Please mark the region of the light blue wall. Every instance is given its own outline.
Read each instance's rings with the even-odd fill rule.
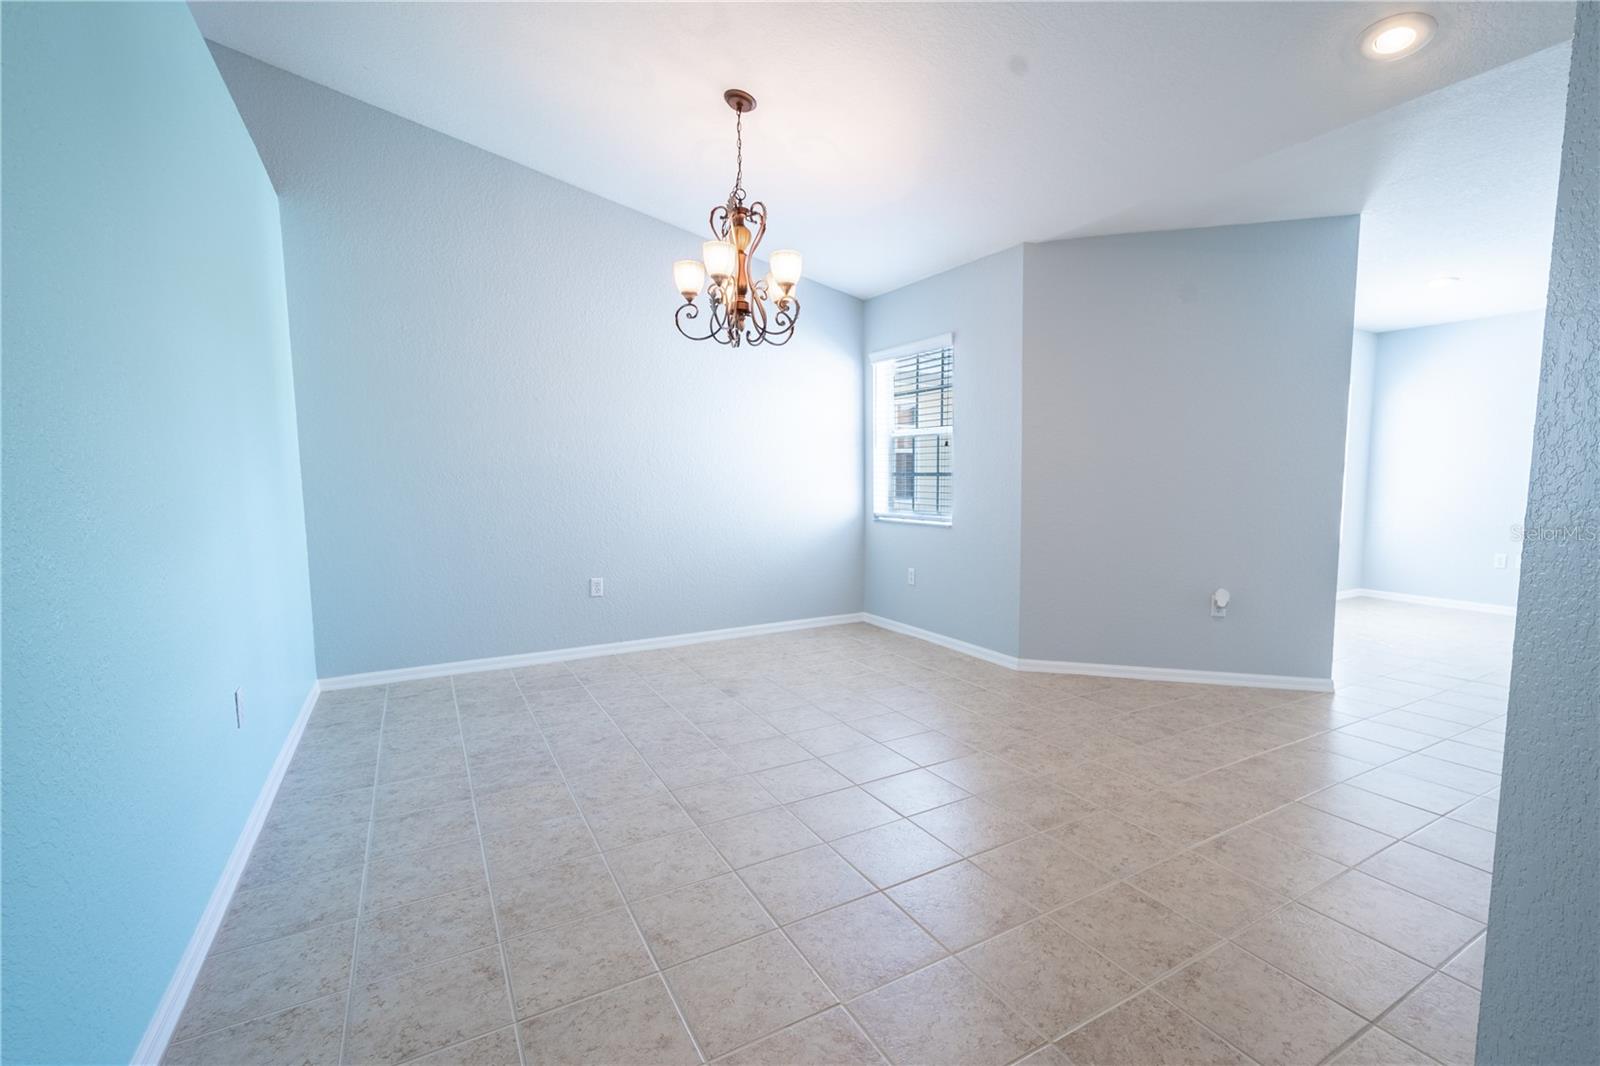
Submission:
[[[857,611],[861,602],[861,303],[805,280],[798,337],[785,348],[730,348],[680,339],[673,328],[672,260],[698,253],[700,238],[253,60],[218,48],[220,63],[281,196],[320,675],[329,676]],[[588,597],[589,577],[605,578],[605,598]],[[771,239],[789,240],[780,210]]]
[[[1343,483],[1338,574],[1338,590],[1362,588],[1364,568],[1364,555],[1376,344],[1376,335],[1364,330],[1355,330],[1353,336]]]
[[[954,390],[953,524],[947,528],[868,520],[866,532],[865,611],[1007,654],[1016,654],[1018,644],[1021,364],[1023,251],[1019,247],[923,280],[867,302],[865,352],[882,350],[949,332],[954,334]],[[865,416],[870,420],[870,375],[864,384]],[[916,586],[906,584],[907,568],[916,568]],[[858,505],[871,514],[871,501],[865,494]],[[863,424],[869,441],[871,424]],[[865,468],[870,479],[871,455]]]
[[[1528,1063],[1590,1066],[1600,1059],[1600,739],[1600,532],[1600,228],[1600,4],[1578,5],[1525,524],[1549,534],[1526,540],[1523,555],[1476,1059],[1484,1066],[1517,1066]]]
[[[1022,425],[1022,647],[1024,658],[1324,678],[1329,677],[1353,318],[1358,219],[1338,218],[1071,240],[1027,246]],[[1209,617],[1209,596],[1220,585],[1234,594],[1225,621]]]
[[[3,11],[3,550],[4,1056],[7,1062],[127,1062],[147,1025],[315,675],[277,203],[260,162],[185,5],[5,4]],[[232,692],[245,689],[244,729],[235,730]]]
[[[1378,334],[1374,381],[1363,576],[1364,587],[1385,591],[1501,605],[1515,604],[1520,546],[1511,531],[1521,523],[1525,508],[1544,313],[1526,313]],[[1496,552],[1509,556],[1506,570],[1491,566]]]

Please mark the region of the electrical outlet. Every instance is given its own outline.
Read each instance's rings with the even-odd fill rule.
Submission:
[[[1508,565],[1508,557],[1506,553],[1495,553],[1493,556],[1493,567],[1496,569],[1507,569]]]
[[[908,568],[907,573],[906,582],[908,586],[914,586],[916,583],[916,573],[915,568]]]
[[[589,595],[595,598],[604,597],[604,578],[592,577],[589,583]]]
[[[242,688],[237,688],[234,693],[234,705],[236,720],[236,729],[242,729],[242,715],[243,693]]]

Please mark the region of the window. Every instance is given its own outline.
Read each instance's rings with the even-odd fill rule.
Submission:
[[[876,518],[948,525],[952,519],[953,396],[952,379],[953,347],[950,335],[879,353],[873,357],[874,464],[874,514]]]

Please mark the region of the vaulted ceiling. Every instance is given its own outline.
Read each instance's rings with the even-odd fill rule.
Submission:
[[[1363,212],[1358,326],[1383,330],[1535,306],[1542,299],[1557,176],[1572,4],[1566,3],[562,4],[192,3],[207,38],[696,233],[733,180],[733,122],[721,90],[742,86],[760,101],[745,123],[746,188],[772,208],[770,246],[802,249],[809,277],[865,298],[1018,243],[1081,235]],[[1417,8],[1439,20],[1435,41],[1412,57],[1381,65],[1360,57],[1359,31],[1386,14]],[[1441,274],[1463,278],[1445,289],[1425,284]]]

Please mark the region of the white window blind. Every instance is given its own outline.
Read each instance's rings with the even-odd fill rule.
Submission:
[[[953,346],[947,337],[884,355],[874,363],[874,512],[876,517],[948,525],[952,518],[953,399]]]

